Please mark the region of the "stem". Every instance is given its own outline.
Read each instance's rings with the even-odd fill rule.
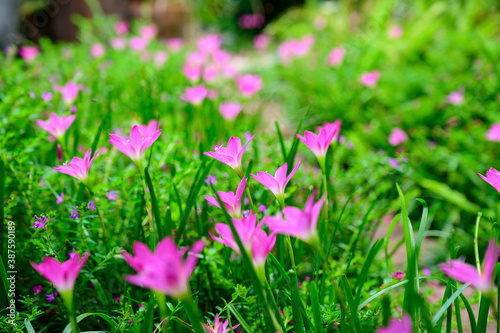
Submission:
[[[76,316],[74,307],[73,306],[73,290],[68,290],[64,291],[60,291],[61,298],[62,298],[68,310],[69,315],[70,319],[70,323],[72,328],[72,332],[74,333],[78,333],[79,332],[76,320]]]
[[[328,193],[327,182],[326,173],[327,172],[323,171],[323,181],[324,193],[326,193],[326,196],[324,205],[325,223],[325,227],[327,226],[328,220]]]
[[[140,176],[142,181],[144,194],[146,201],[146,208],[148,217],[149,227],[151,237],[150,242],[151,242],[151,246],[153,249],[156,242],[155,241],[155,234],[152,213],[151,203],[148,195],[146,182],[145,179],[145,172],[143,167],[142,166],[142,160],[139,162],[137,162],[137,166],[139,167],[140,171]]]
[[[96,211],[98,215],[99,222],[103,233],[103,239],[105,247],[107,253],[109,253],[109,248],[106,230],[102,215],[101,214],[97,204],[96,205],[96,200],[95,195],[90,186],[90,185],[83,183],[87,188],[89,191],[92,198],[94,202],[95,208],[96,206]]]
[[[160,292],[155,292],[155,295],[157,299],[157,302],[159,306],[161,317],[161,321],[160,323],[162,332],[167,332],[168,324],[167,314],[166,301],[166,297],[164,293]]]
[[[255,213],[256,212],[253,202],[251,195],[251,194],[248,188],[246,188],[247,197],[248,197],[252,210]]]
[[[479,212],[476,221],[475,231],[474,240],[474,246],[475,256],[476,266],[479,274],[480,272],[481,274],[480,260],[479,258],[478,241],[479,225],[482,214],[483,213]]]
[[[198,310],[194,304],[195,303],[189,293],[188,295],[183,301],[184,308],[190,321],[195,332],[196,333],[204,333],[204,330],[199,320],[199,315]]]

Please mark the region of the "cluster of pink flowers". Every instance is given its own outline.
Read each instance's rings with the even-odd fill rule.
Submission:
[[[242,14],[238,19],[238,25],[243,29],[254,29],[261,28],[265,23],[265,19],[264,15],[260,14]]]

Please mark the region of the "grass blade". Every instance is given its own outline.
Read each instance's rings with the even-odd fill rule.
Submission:
[[[315,333],[323,333],[321,317],[319,300],[316,285],[315,283],[312,283],[310,287],[310,294],[311,302],[313,313],[314,323]]]
[[[154,217],[155,221],[155,227],[156,231],[158,234],[159,240],[163,239],[165,236],[165,231],[163,227],[162,222],[161,216],[158,208],[158,204],[157,199],[155,193],[154,187],[152,183],[151,178],[149,174],[149,167],[146,167],[144,171],[145,173],[145,179],[149,190]]]
[[[441,318],[451,305],[456,298],[471,284],[467,283],[453,293],[448,299],[441,307],[432,319],[432,325],[436,325]]]
[[[354,287],[356,297],[355,300],[355,307],[359,302],[360,298],[362,289],[365,282],[367,278],[369,269],[375,259],[376,256],[382,247],[384,243],[384,239],[378,239],[373,245],[370,250],[366,258],[365,262],[359,275],[357,281],[355,288]]]
[[[351,320],[354,324],[355,328],[356,333],[362,333],[363,331],[360,321],[357,307],[353,299],[352,294],[346,275],[342,275],[342,283],[348,303]]]
[[[238,321],[239,323],[246,333],[252,333],[254,332],[252,329],[244,319],[234,306],[234,305],[231,304],[227,306],[231,312],[235,317]]]

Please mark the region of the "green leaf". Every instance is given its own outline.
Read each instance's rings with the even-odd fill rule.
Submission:
[[[25,317],[24,322],[26,330],[30,333],[36,333],[36,332],[33,327],[30,321],[26,318]]]
[[[317,289],[316,287],[316,283],[312,282],[310,286],[310,295],[313,314],[315,332],[318,333],[322,333],[323,331],[323,327],[321,317],[320,307]]]
[[[76,319],[77,323],[78,323],[84,319],[91,316],[97,316],[103,319],[110,325],[112,329],[119,332],[123,332],[119,327],[117,323],[109,316],[105,314],[101,313],[84,313],[86,314],[79,315]],[[71,333],[71,326],[69,323],[65,328],[63,332],[64,333]]]
[[[278,121],[275,121],[275,125],[280,144],[281,150],[283,157],[283,163],[287,161],[287,155],[285,146],[281,131],[279,126]]]
[[[356,296],[355,301],[355,305],[359,304],[362,289],[367,278],[369,269],[376,257],[376,256],[382,247],[384,243],[384,239],[378,239],[372,246],[366,258],[365,262],[359,275],[357,281],[355,288],[354,287]]]
[[[481,209],[475,204],[467,200],[466,196],[462,193],[452,189],[446,184],[433,180],[424,178],[418,182],[422,187],[440,196],[447,201],[470,213],[475,213]]]
[[[227,306],[231,312],[235,317],[238,321],[239,323],[246,333],[253,333],[253,330],[243,318],[239,312],[238,312],[234,306],[234,305],[231,304]]]
[[[462,286],[462,287],[455,291],[441,307],[432,319],[432,325],[436,325],[439,320],[443,315],[448,308],[450,307],[453,302],[470,284],[468,283]]]
[[[163,239],[165,236],[165,231],[163,226],[162,223],[160,212],[158,208],[158,204],[157,199],[155,193],[154,187],[152,183],[151,178],[149,174],[149,167],[146,167],[144,171],[145,173],[145,178],[149,191],[151,198],[151,202],[154,215],[155,224],[155,228],[158,234],[159,240]]]
[[[150,297],[147,308],[143,323],[141,327],[141,333],[149,333],[153,331],[154,309],[155,302],[155,298],[152,292],[150,292]]]
[[[360,321],[356,304],[355,303],[352,296],[352,292],[349,285],[346,275],[342,275],[342,285],[344,289],[348,304],[349,308],[350,316],[351,320],[354,324],[355,330],[358,333],[362,333],[363,331]]]

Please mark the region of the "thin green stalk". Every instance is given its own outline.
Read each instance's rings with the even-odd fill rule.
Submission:
[[[107,235],[105,226],[103,218],[96,202],[95,194],[92,190],[90,186],[84,183],[85,188],[86,186],[94,202],[98,216],[99,221],[103,234],[103,239],[105,247],[107,253],[109,253],[109,248]]]
[[[481,267],[480,263],[478,245],[478,241],[479,227],[480,221],[482,214],[483,213],[479,212],[476,219],[475,233],[474,238],[474,245],[475,257],[476,267],[479,274],[481,271]]]
[[[155,292],[155,295],[157,299],[157,302],[159,306],[161,317],[161,321],[160,323],[162,332],[167,332],[168,324],[167,314],[166,301],[166,297],[164,293],[160,292]]]
[[[192,326],[195,332],[196,333],[204,333],[204,330],[199,319],[199,312],[191,296],[190,296],[185,299],[182,302]]]
[[[141,164],[137,166],[140,168],[140,176],[142,181],[144,194],[146,201],[146,207],[149,225],[150,235],[150,240],[151,246],[153,249],[156,243],[155,240],[155,234],[153,221],[152,212],[151,202],[149,197],[148,196],[147,187],[145,179],[145,172],[143,168],[142,167],[142,163],[139,163]]]

